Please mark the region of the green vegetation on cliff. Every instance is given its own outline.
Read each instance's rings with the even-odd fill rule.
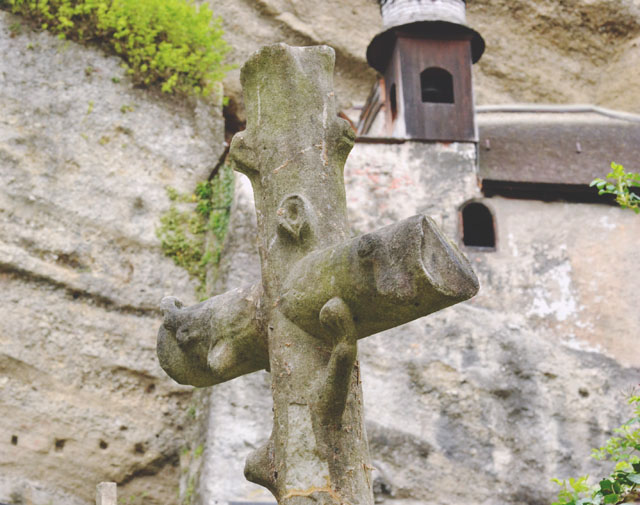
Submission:
[[[170,187],[166,189],[172,204],[167,212],[163,214],[156,232],[165,255],[173,259],[176,264],[184,268],[199,281],[198,293],[202,298],[207,296],[207,272],[219,263],[223,242],[227,230],[233,193],[233,170],[224,164],[212,180],[198,183],[192,194],[183,194]]]
[[[593,457],[600,460],[607,459],[615,463],[614,471],[607,477],[601,479],[597,485],[592,486],[588,484],[588,476],[583,476],[576,479],[563,480],[553,479],[561,488],[557,500],[551,505],[614,505],[631,502],[636,503],[640,498],[640,395],[633,394],[627,402],[634,407],[632,417],[625,422],[620,428],[615,429],[616,436],[611,437],[604,446],[593,450]]]
[[[220,19],[213,17],[206,4],[196,7],[193,3],[182,0],[0,0],[0,7],[21,15],[38,26],[56,33],[60,38],[73,40],[82,43],[96,43],[121,56],[128,73],[136,85],[147,86],[159,86],[163,92],[176,92],[208,96],[230,67],[223,62],[229,46],[224,42]]]

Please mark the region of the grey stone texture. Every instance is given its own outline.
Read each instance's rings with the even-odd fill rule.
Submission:
[[[64,42],[47,33],[34,33],[18,19],[0,10],[0,282],[3,295],[0,326],[0,502],[13,503],[82,505],[95,502],[95,486],[102,481],[118,481],[122,499],[146,495],[144,503],[165,505],[175,501],[179,474],[178,461],[191,420],[188,415],[192,388],[180,386],[168,378],[157,364],[154,328],[161,319],[157,301],[170,292],[195,303],[194,281],[161,252],[155,232],[160,216],[169,206],[165,185],[192,192],[196,182],[207,177],[222,151],[222,122],[218,109],[204,103],[187,103],[132,88],[116,57],[105,57],[101,51]]]

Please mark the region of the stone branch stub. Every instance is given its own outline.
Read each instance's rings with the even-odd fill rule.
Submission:
[[[230,151],[231,163],[250,178],[255,194],[262,281],[249,289],[231,291],[186,309],[173,297],[163,300],[165,319],[158,338],[158,353],[162,367],[179,382],[208,386],[263,368],[271,371],[275,421],[270,439],[248,458],[244,473],[248,479],[269,488],[280,504],[372,504],[371,468],[363,417],[361,386],[357,361],[357,340],[423,316],[473,296],[479,287],[467,259],[441,234],[429,217],[417,216],[351,240],[348,236],[343,168],[355,137],[348,124],[337,116],[332,80],[334,53],[329,47],[294,48],[281,44],[262,48],[247,61],[241,74],[247,112],[247,129],[234,137]]]

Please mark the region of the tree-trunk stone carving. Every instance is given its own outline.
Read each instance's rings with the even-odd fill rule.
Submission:
[[[478,282],[466,258],[439,231],[431,219],[419,215],[353,239],[348,237],[343,168],[355,137],[349,125],[337,116],[332,80],[334,51],[326,46],[297,48],[279,44],[258,50],[243,67],[241,76],[247,111],[247,129],[233,137],[230,153],[235,168],[250,178],[255,196],[263,280],[250,288],[233,290],[186,309],[176,298],[163,299],[164,321],[158,336],[158,354],[162,367],[178,382],[202,386],[213,385],[263,368],[271,372],[274,409],[272,437],[245,462],[246,478],[269,489],[281,505],[324,504],[369,505],[373,503],[370,460],[364,426],[360,376],[357,361],[357,340],[415,319],[467,299],[477,293]]]

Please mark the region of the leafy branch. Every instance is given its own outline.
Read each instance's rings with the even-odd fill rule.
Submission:
[[[624,167],[612,161],[611,166],[612,171],[606,175],[607,180],[599,178],[594,179],[589,185],[598,189],[598,195],[609,194],[615,195],[617,203],[623,208],[627,208],[632,210],[636,213],[640,213],[640,190],[633,189],[640,186],[640,173],[625,172]]]
[[[611,437],[603,447],[593,450],[592,457],[601,460],[608,459],[616,463],[613,471],[609,477],[602,479],[596,486],[589,486],[588,481],[588,476],[583,476],[576,479],[572,478],[567,480],[552,479],[561,487],[557,500],[552,505],[613,505],[640,500],[640,396],[632,395],[628,403],[635,406],[632,417],[614,431],[618,436]]]

